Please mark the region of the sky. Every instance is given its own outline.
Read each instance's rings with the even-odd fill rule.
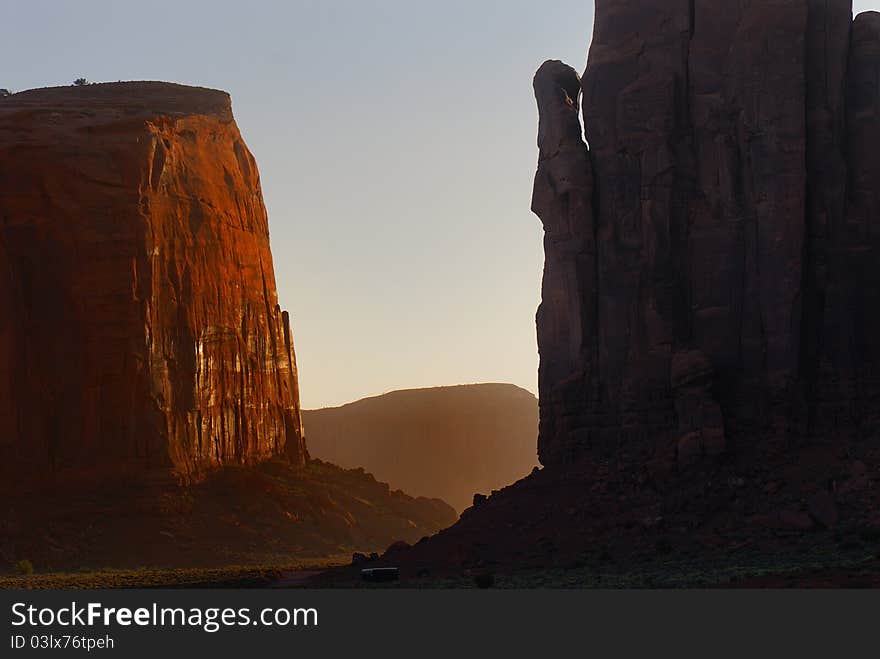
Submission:
[[[260,168],[280,302],[291,314],[304,408],[335,405],[396,389],[480,382],[510,382],[536,392],[538,359],[534,326],[543,261],[541,224],[529,209],[536,158],[536,112],[531,86],[532,74],[546,58],[560,59],[583,71],[592,30],[593,4],[590,0],[234,0],[0,0],[0,87],[12,90],[67,84],[81,76],[93,81],[164,80],[230,91],[237,123]],[[854,10],[880,9],[880,0],[855,1]]]

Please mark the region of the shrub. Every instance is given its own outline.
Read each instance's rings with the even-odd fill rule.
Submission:
[[[34,571],[34,567],[30,560],[18,560],[14,566],[16,572],[21,575],[32,575]]]
[[[83,86],[91,84],[84,76],[73,81],[73,85],[76,86]]]
[[[11,92],[8,89],[4,88],[0,88],[0,97],[4,97],[11,96]]]

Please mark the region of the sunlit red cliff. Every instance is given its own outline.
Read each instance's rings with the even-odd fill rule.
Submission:
[[[278,303],[267,222],[256,163],[240,136],[226,92],[162,83],[122,83],[35,90],[0,99],[0,463],[5,471],[37,477],[77,470],[170,468],[187,477],[208,466],[243,463],[283,453],[296,464],[304,461],[296,366],[289,319]]]
[[[414,541],[453,522],[456,512],[441,500],[411,497],[364,473],[310,460],[304,443],[291,321],[278,303],[265,207],[256,162],[240,136],[226,92],[157,82],[133,82],[33,90],[0,98],[0,495],[0,572],[24,558],[41,570],[88,566],[196,566],[251,563],[383,548],[398,540]]]

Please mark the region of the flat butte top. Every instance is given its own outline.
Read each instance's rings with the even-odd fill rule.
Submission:
[[[0,117],[31,111],[49,111],[94,113],[95,118],[102,119],[116,118],[123,119],[147,118],[159,115],[173,116],[212,115],[223,121],[232,121],[231,98],[225,91],[165,82],[145,81],[103,83],[78,86],[49,87],[22,91],[0,99]]]

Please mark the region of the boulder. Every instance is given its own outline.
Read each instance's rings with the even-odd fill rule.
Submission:
[[[824,527],[830,529],[837,526],[839,519],[839,514],[837,506],[833,496],[827,491],[823,490],[813,494],[807,501],[807,510],[811,518]]]

